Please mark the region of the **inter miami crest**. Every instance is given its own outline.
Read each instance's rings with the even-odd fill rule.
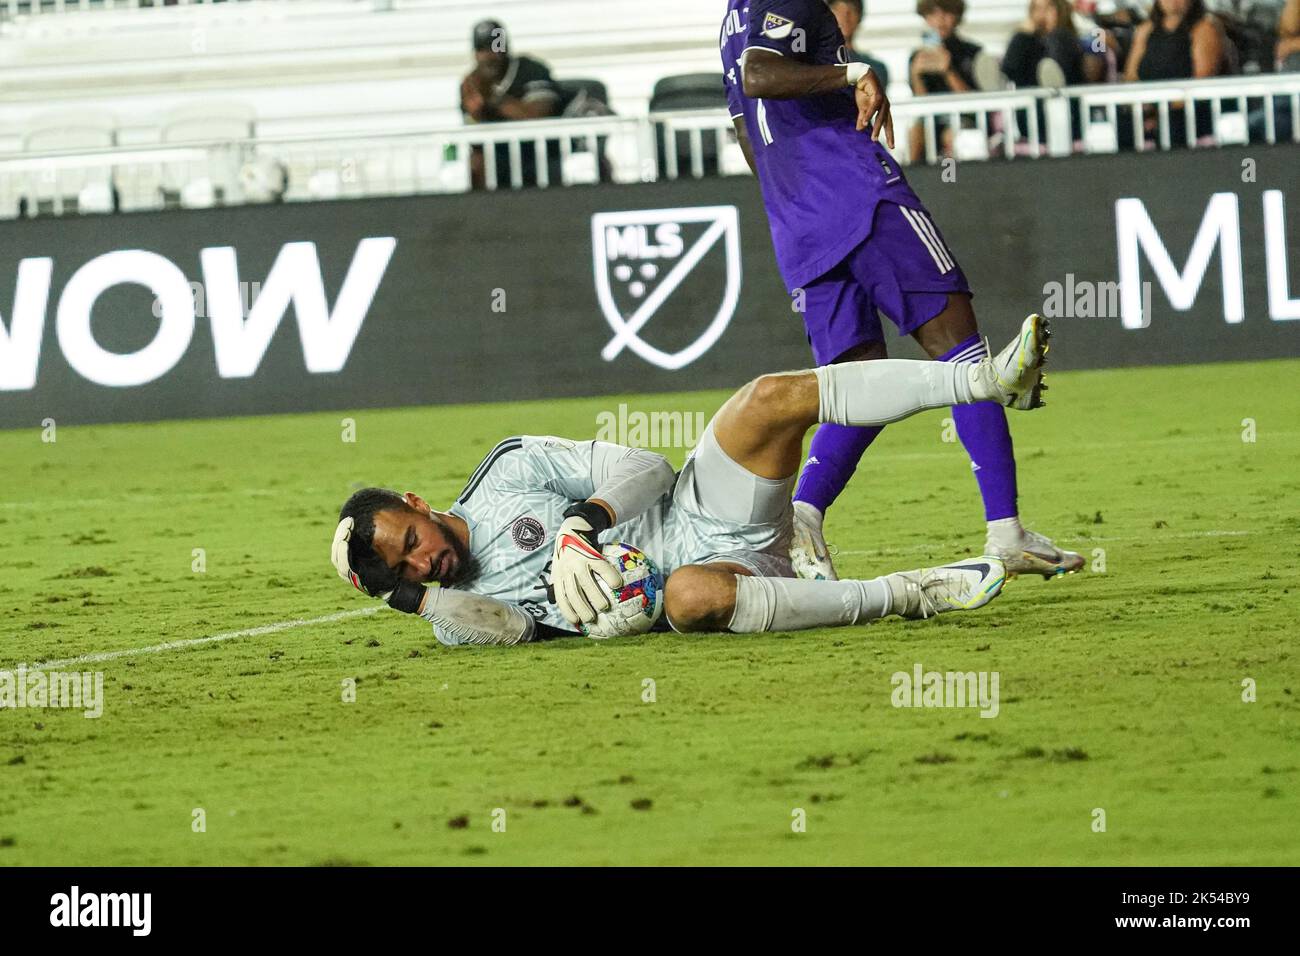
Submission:
[[[706,353],[722,335],[735,313],[741,286],[741,260],[738,210],[733,206],[687,208],[600,213],[593,216],[592,225],[595,282],[599,303],[614,335],[600,354],[609,362],[627,349],[653,365],[669,370],[682,369]]]
[[[527,515],[516,518],[511,527],[512,540],[519,549],[526,552],[531,552],[541,546],[545,539],[545,529],[538,520]]]

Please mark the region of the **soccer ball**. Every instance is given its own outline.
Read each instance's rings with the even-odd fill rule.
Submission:
[[[607,544],[602,547],[602,556],[623,574],[623,586],[617,590],[610,589],[597,577],[597,584],[609,596],[612,607],[607,611],[600,612],[595,623],[579,625],[581,632],[589,638],[598,639],[642,634],[650,631],[661,615],[663,604],[664,578],[656,565],[644,552],[629,544],[620,542]]]

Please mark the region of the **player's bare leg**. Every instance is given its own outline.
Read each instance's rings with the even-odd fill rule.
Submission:
[[[952,410],[958,436],[968,451],[985,506],[988,533],[986,551],[1004,559],[1010,575],[1038,573],[1046,577],[1077,571],[1085,563],[1081,555],[1058,548],[1045,536],[1025,529],[1019,520],[1017,478],[1013,445],[1004,410],[988,403]],[[971,361],[988,357],[987,347],[980,336],[969,294],[949,294],[944,310],[912,334],[920,346],[936,361]]]
[[[948,296],[946,308],[914,332],[913,337],[932,359],[937,359],[971,337],[978,335],[978,327],[971,301],[971,295],[955,293]]]
[[[726,630],[734,614],[738,587],[738,577],[751,577],[752,571],[741,565],[721,562],[707,565],[689,565],[676,569],[666,582],[664,598],[664,613],[671,626],[679,632],[720,632]]]

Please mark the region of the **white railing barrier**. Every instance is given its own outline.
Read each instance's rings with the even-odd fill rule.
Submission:
[[[627,117],[619,116],[419,129],[395,133],[260,137],[251,140],[0,155],[0,218],[27,215],[104,209],[106,193],[117,198],[109,205],[123,210],[265,201],[457,192],[470,189],[474,165],[485,189],[552,188],[608,180],[625,183],[747,173],[726,110],[700,110]],[[1278,141],[1287,121],[1289,140],[1300,143],[1300,74],[1274,74],[1187,82],[1023,90],[923,97],[895,104],[896,157],[907,163],[909,125],[922,123],[925,161],[935,163],[941,156],[940,122],[956,131],[958,159],[1014,158],[1117,150],[1125,122],[1137,150]],[[1197,135],[1194,121],[1199,103],[1210,124]],[[1183,117],[1182,141],[1174,141],[1178,115]]]
[[[1154,148],[1165,150],[1178,146],[1229,145],[1248,140],[1240,129],[1233,128],[1234,135],[1225,136],[1222,124],[1225,100],[1234,107],[1236,115],[1249,116],[1251,101],[1260,101],[1264,125],[1263,140],[1270,144],[1278,141],[1277,119],[1285,102],[1291,126],[1291,140],[1300,143],[1300,73],[1276,73],[1193,81],[1177,81],[1109,86],[1104,85],[1071,88],[1066,92],[1079,102],[1086,141],[1089,128],[1097,122],[1093,113],[1101,113],[1109,127],[1119,130],[1119,107],[1127,107],[1134,143],[1143,144],[1147,139],[1144,123],[1145,108],[1151,108],[1155,115]],[[1209,103],[1210,125],[1198,138],[1195,117],[1197,103]],[[1181,111],[1185,142],[1176,144],[1172,141],[1175,110]]]
[[[160,0],[0,0],[0,15],[7,15],[11,20],[20,16],[34,16],[104,10],[131,10],[163,8],[165,4]],[[174,6],[205,5],[230,2],[247,2],[247,0],[176,0]]]

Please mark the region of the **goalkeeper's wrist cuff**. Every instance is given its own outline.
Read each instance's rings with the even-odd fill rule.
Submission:
[[[871,68],[869,64],[857,62],[847,64],[846,69],[846,85],[850,87],[856,87],[863,77],[871,72]]]
[[[401,580],[387,598],[387,602],[393,609],[405,613],[415,613],[419,611],[427,590],[425,586],[411,581]]]
[[[591,501],[585,501],[573,505],[563,513],[563,518],[580,517],[587,521],[593,530],[593,535],[598,535],[611,527],[611,519],[607,510],[602,506]]]

